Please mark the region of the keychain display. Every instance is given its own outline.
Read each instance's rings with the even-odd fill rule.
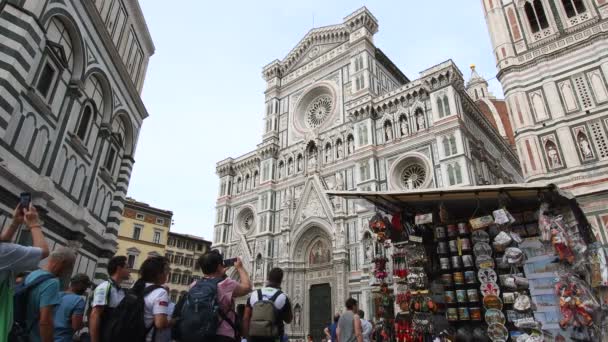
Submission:
[[[393,274],[395,277],[404,278],[407,276],[407,265],[406,258],[407,254],[404,252],[397,252],[399,253],[394,253],[392,257],[393,261]]]

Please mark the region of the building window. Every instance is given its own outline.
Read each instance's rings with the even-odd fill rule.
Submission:
[[[441,118],[445,115],[444,112],[442,100],[439,98],[437,99],[437,103],[439,118]]]
[[[155,231],[154,234],[153,238],[153,242],[157,244],[160,244],[161,234],[159,231]]]
[[[202,251],[203,247],[203,245],[201,244],[197,244],[197,251]]]
[[[134,268],[136,257],[135,255],[128,255],[128,261],[127,259],[128,268],[133,269],[135,269]]]
[[[108,152],[106,156],[106,159],[104,163],[104,167],[108,172],[112,173],[113,171],[114,164],[116,155],[116,150],[114,146],[110,146]]]
[[[579,15],[585,12],[586,10],[583,0],[562,0],[562,3],[567,16],[569,18]]]
[[[533,34],[541,30],[549,27],[548,21],[542,4],[541,0],[533,0],[525,4],[524,8],[528,22]]]
[[[450,164],[448,167],[448,173],[449,185],[454,185],[462,183],[462,177],[461,168],[459,163],[454,163],[456,164]]]
[[[449,156],[453,155],[457,153],[457,148],[455,136],[453,134],[443,138],[443,141],[444,153],[446,157]]]
[[[156,224],[159,225],[164,225],[165,223],[164,219],[162,218],[156,218]]]
[[[136,225],[133,229],[133,233],[132,238],[138,240],[140,239],[140,236],[142,228],[141,227]]]
[[[443,98],[443,105],[445,113],[445,116],[449,116],[451,115],[451,111],[448,98],[449,97],[445,96]]]
[[[80,140],[84,142],[86,138],[93,115],[93,111],[91,106],[92,105],[89,104],[85,105],[85,106],[81,116],[77,127],[76,134]]]
[[[136,214],[136,219],[139,220],[143,221],[145,218],[146,217],[142,214]]]
[[[36,88],[41,95],[45,98],[47,98],[50,89],[54,79],[56,71],[54,67],[48,61],[44,66],[40,74]]]

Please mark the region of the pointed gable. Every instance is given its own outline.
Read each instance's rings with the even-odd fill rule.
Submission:
[[[297,206],[294,218],[294,223],[299,224],[311,217],[319,218],[330,221],[333,220],[333,215],[332,208],[327,197],[324,193],[319,177],[316,175],[307,179],[301,199]]]

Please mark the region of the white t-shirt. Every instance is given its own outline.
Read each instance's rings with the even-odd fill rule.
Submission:
[[[371,340],[372,328],[373,328],[371,323],[367,320],[363,319],[361,319],[361,324],[363,341],[366,342],[370,342]]]
[[[158,289],[154,290],[145,296],[144,301],[145,305],[144,310],[144,320],[146,328],[150,327],[153,323],[154,319],[154,315],[163,314],[167,315],[169,319],[169,307],[170,299],[167,292],[163,287]],[[166,336],[165,331],[171,329],[164,329],[162,330],[157,330],[156,333],[155,342],[165,342],[162,337]],[[152,329],[146,338],[146,341],[152,341]],[[146,283],[146,288],[154,284],[151,283]]]
[[[171,340],[171,329],[164,329],[158,332],[157,333],[157,341],[168,342],[172,341]],[[167,313],[168,319],[169,319],[173,317],[174,307],[175,309],[175,303],[171,302],[169,302],[168,311],[168,315]]]
[[[111,284],[110,281],[104,281],[95,288],[94,293],[92,304],[93,307],[100,306],[107,306],[111,308],[116,308],[125,296],[124,290],[116,288],[118,287]],[[107,295],[109,290],[109,296]]]

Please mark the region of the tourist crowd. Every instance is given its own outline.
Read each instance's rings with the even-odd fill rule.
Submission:
[[[293,319],[292,307],[288,297],[281,289],[283,269],[273,268],[268,273],[266,286],[252,291],[252,284],[240,258],[224,259],[220,252],[212,249],[197,260],[197,266],[204,272],[204,277],[192,283],[188,292],[176,303],[172,304],[166,284],[170,271],[169,260],[161,256],[152,256],[144,261],[139,270],[139,278],[129,289],[121,286],[131,276],[126,256],[114,256],[107,264],[108,279],[97,285],[87,299],[86,292],[94,286],[86,274],[76,273],[67,281],[77,257],[73,248],[59,247],[50,252],[44,235],[36,207],[30,204],[25,209],[20,205],[15,209],[12,221],[0,234],[0,342],[59,342],[82,341],[92,342],[145,341],[167,342],[172,341],[193,342],[206,341],[229,342],[287,342],[284,325]],[[370,340],[371,324],[363,319],[363,311],[358,311],[355,299],[346,301],[346,312],[335,317],[334,323],[325,330],[327,341],[361,342]],[[32,246],[25,246],[12,242],[19,228],[31,234]],[[234,298],[249,295],[243,310],[235,311]],[[238,274],[238,281],[226,276],[226,271],[233,266]],[[68,284],[62,288],[62,280]]]

